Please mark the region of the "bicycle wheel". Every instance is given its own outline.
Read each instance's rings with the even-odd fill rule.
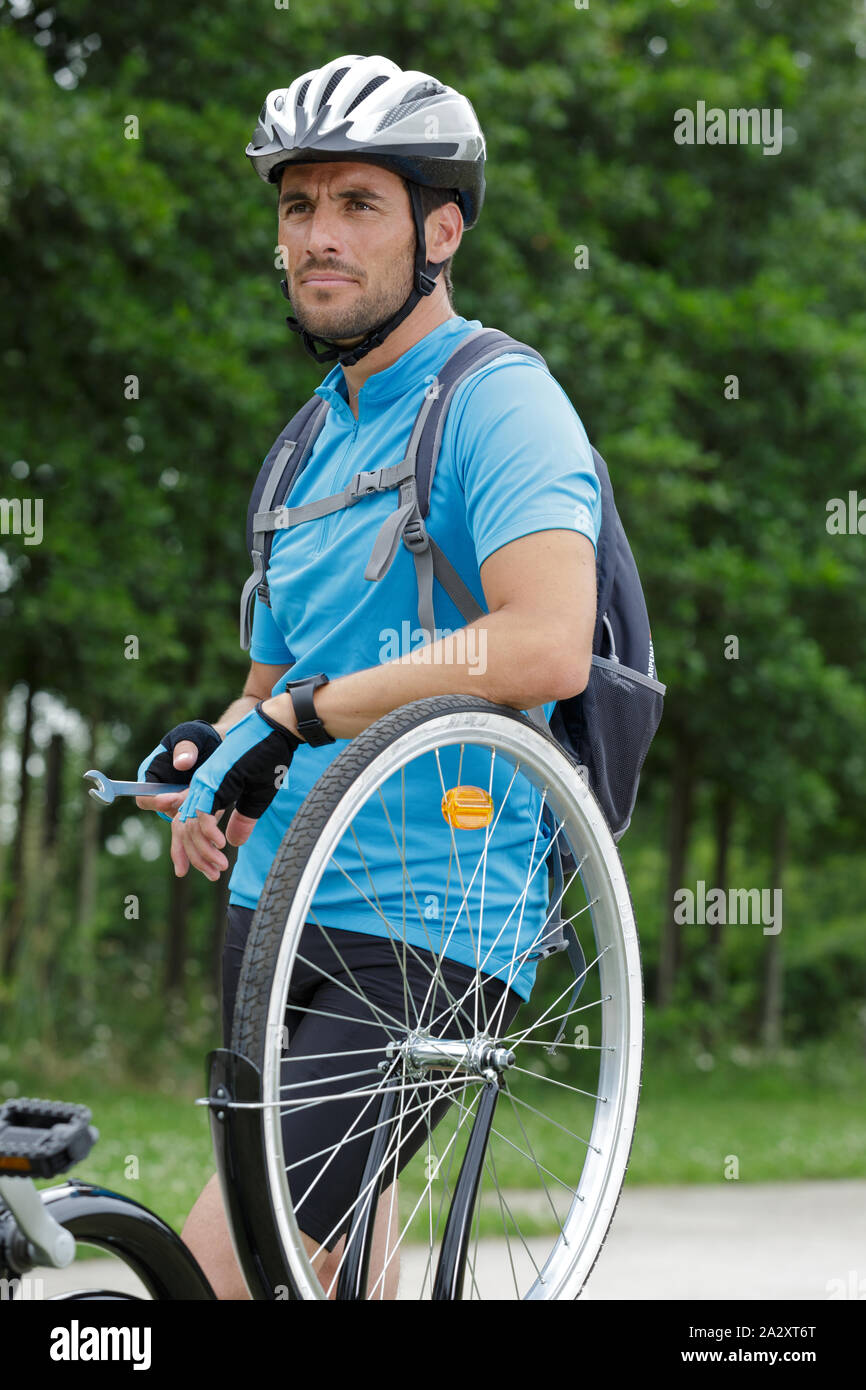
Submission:
[[[638,942],[627,878],[604,816],[583,777],[557,744],[516,710],[463,695],[420,700],[396,710],[363,731],[330,763],[297,812],[269,874],[248,938],[233,1016],[232,1049],[253,1063],[262,1078],[255,1119],[270,1201],[243,1189],[243,1172],[234,1173],[253,1245],[280,1250],[291,1297],[392,1297],[409,1298],[572,1299],[579,1295],[605,1240],[625,1176],[637,1114],[643,1054],[643,996]],[[565,955],[534,962],[549,930],[547,859],[553,835],[573,856],[575,868],[566,875],[563,913],[578,930],[587,963],[578,1000]],[[403,989],[382,996],[376,972],[349,955],[347,924],[395,967]],[[357,904],[357,914],[335,913],[335,885]],[[333,1178],[340,1169],[356,1174],[347,1194]],[[424,836],[406,834],[424,816]],[[309,994],[314,971],[324,992]],[[329,1041],[309,1044],[314,1028]],[[555,818],[545,836],[545,811]]]

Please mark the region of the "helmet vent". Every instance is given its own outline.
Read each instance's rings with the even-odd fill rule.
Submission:
[[[305,97],[310,85],[311,79],[308,78],[302,85],[298,91],[296,101],[296,106],[300,107],[303,103]]]
[[[321,111],[341,79],[349,71],[349,67],[342,67],[332,74],[325,88],[320,101],[318,110]]]
[[[347,108],[345,114],[347,115],[368,96],[381,85],[389,80],[387,76],[383,75],[379,75],[371,79],[362,89]]]
[[[416,99],[402,101],[385,114],[376,128],[376,133],[389,127],[409,114],[414,110],[427,105],[427,95]]]

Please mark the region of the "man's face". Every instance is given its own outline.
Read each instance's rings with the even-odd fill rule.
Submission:
[[[304,330],[330,340],[349,344],[362,340],[371,329],[395,312],[406,299],[412,287],[415,244],[415,233],[408,193],[403,181],[389,170],[365,162],[292,163],[282,170],[279,211],[279,244],[286,248],[288,289],[295,315]]]

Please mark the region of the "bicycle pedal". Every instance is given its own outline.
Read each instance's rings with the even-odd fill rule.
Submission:
[[[83,1105],[38,1099],[19,1098],[4,1102],[0,1107],[0,1175],[45,1178],[50,1178],[67,1171],[87,1155],[99,1137],[99,1131],[91,1125],[91,1111]]]

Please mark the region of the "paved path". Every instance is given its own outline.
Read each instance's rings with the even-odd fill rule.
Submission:
[[[724,1182],[709,1186],[625,1188],[607,1242],[582,1296],[582,1300],[705,1299],[757,1300],[762,1298],[827,1300],[832,1294],[866,1298],[866,1181],[851,1181],[751,1184]],[[130,1292],[145,1292],[136,1276],[112,1258],[77,1262],[67,1271],[35,1270],[32,1296],[45,1297],[65,1289],[107,1286]],[[497,1297],[513,1296],[504,1242],[481,1242],[480,1261],[498,1276]],[[403,1256],[407,1276],[411,1279],[413,1263],[424,1259],[422,1252],[409,1250]],[[529,1242],[543,1255],[549,1248],[549,1241]]]

